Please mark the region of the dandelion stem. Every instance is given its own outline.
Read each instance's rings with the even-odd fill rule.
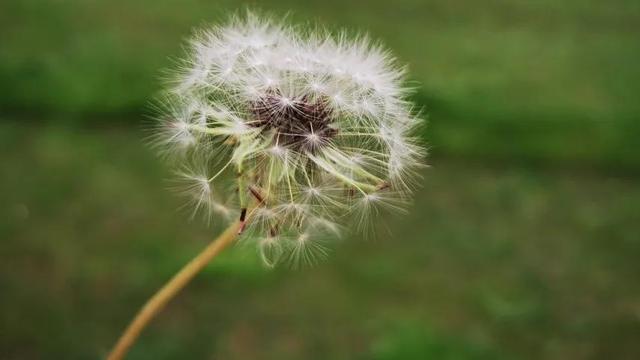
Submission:
[[[237,236],[240,223],[236,221],[186,265],[154,295],[147,302],[144,306],[138,313],[126,329],[108,355],[107,360],[118,360],[123,359],[142,331],[155,315],[161,311],[170,300],[194,278],[212,259],[233,242]]]

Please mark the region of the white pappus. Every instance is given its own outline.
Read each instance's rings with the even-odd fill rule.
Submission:
[[[377,213],[380,208],[403,209],[415,184],[425,150],[414,133],[424,123],[407,98],[408,90],[405,86],[405,71],[388,51],[365,37],[351,37],[344,33],[334,35],[322,30],[307,31],[248,13],[224,24],[199,31],[190,40],[187,59],[183,61],[168,94],[162,100],[163,113],[153,135],[153,141],[160,151],[178,160],[181,190],[190,197],[189,205],[193,211],[203,210],[209,215],[224,219],[240,219],[245,239],[255,239],[264,263],[271,265],[284,261],[300,264],[311,263],[327,254],[326,240],[339,237],[342,223],[347,219],[363,224],[371,213]]]

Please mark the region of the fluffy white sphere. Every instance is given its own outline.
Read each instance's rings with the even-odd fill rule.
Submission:
[[[344,32],[334,37],[325,31],[304,31],[249,13],[226,24],[198,32],[190,42],[189,54],[165,100],[164,113],[154,139],[161,152],[173,155],[181,161],[179,175],[183,191],[190,195],[193,211],[204,208],[208,214],[228,218],[234,214],[243,222],[244,238],[257,240],[260,255],[269,266],[286,259],[296,264],[309,263],[327,254],[324,241],[338,236],[339,224],[345,218],[356,219],[361,224],[381,207],[401,209],[408,198],[425,150],[413,134],[422,121],[406,98],[408,92],[404,84],[404,70],[388,52],[365,37],[349,37]]]

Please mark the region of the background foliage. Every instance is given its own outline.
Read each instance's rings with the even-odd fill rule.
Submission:
[[[335,247],[335,255],[318,267],[301,271],[263,270],[252,250],[238,246],[210,266],[147,330],[130,358],[317,359],[635,359],[640,357],[640,287],[638,283],[640,248],[640,101],[640,4],[636,1],[526,1],[412,0],[352,2],[330,0],[301,2],[277,0],[261,2],[259,7],[301,22],[313,20],[331,27],[363,30],[384,41],[409,67],[418,102],[430,117],[424,136],[432,148],[431,165],[410,215],[383,222],[375,239],[351,238]],[[221,19],[243,7],[235,1],[11,0],[0,3],[0,201],[0,359],[92,359],[104,355],[126,322],[148,296],[212,237],[215,230],[174,210],[181,202],[166,190],[167,169],[142,142],[147,103],[162,87],[163,69],[170,67],[193,27]]]

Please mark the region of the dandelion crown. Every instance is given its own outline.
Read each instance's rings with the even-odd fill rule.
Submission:
[[[210,217],[239,220],[246,239],[255,239],[264,262],[269,265],[285,260],[298,264],[311,262],[326,254],[325,240],[338,237],[341,221],[349,220],[350,226],[365,224],[368,216],[382,208],[402,209],[411,191],[424,150],[413,134],[422,122],[406,98],[408,92],[404,84],[404,71],[387,51],[363,37],[351,38],[343,34],[332,36],[325,32],[305,32],[249,13],[226,24],[201,31],[190,41],[189,54],[163,103],[163,113],[153,138],[160,151],[177,161],[180,190],[188,195],[193,212],[203,210]]]

